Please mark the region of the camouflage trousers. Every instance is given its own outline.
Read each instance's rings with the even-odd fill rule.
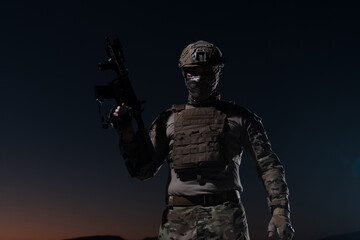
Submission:
[[[200,206],[200,205],[188,207],[174,207],[170,210],[169,208],[164,211],[162,224],[159,231],[159,240],[220,240],[250,240],[245,212],[241,203],[233,203],[227,202],[219,205],[207,207]]]

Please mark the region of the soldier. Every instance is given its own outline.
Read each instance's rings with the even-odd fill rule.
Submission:
[[[268,228],[268,237],[273,238],[278,232],[280,239],[291,240],[294,232],[290,220],[289,193],[285,178],[283,166],[272,150],[260,118],[248,110],[242,107],[229,102],[221,101],[216,89],[225,62],[220,51],[215,45],[201,40],[187,46],[181,54],[179,64],[188,92],[188,104],[176,105],[160,114],[151,125],[149,133],[139,131],[135,133],[132,126],[131,109],[124,105],[117,107],[113,114],[116,118],[116,129],[120,137],[120,148],[130,175],[143,180],[154,176],[164,162],[168,161],[170,169],[167,191],[167,207],[163,214],[163,218],[159,233],[159,239],[232,239],[249,240],[248,226],[244,209],[240,199],[242,191],[239,174],[239,170],[243,149],[247,152],[254,162],[258,175],[262,180],[268,194],[268,205],[272,216]]]

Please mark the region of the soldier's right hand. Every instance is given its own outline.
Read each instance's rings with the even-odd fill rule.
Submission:
[[[122,103],[122,105],[121,106],[117,106],[116,108],[111,110],[109,115],[110,123],[113,128],[117,130],[120,130],[131,127],[132,129],[132,125],[133,113],[131,108]]]

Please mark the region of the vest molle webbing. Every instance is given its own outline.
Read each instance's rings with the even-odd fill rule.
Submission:
[[[197,170],[213,168],[218,169],[223,169],[226,164],[223,157],[222,150],[222,146],[224,131],[224,126],[226,115],[220,111],[213,107],[197,107],[199,108],[185,109],[174,108],[175,112],[174,127],[174,139],[172,155],[172,162],[171,166],[176,170]]]

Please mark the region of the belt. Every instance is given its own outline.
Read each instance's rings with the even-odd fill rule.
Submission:
[[[168,204],[170,207],[175,206],[192,206],[197,205],[208,206],[212,206],[221,204],[225,202],[230,202],[239,203],[239,199],[240,193],[236,190],[229,190],[231,191],[227,191],[215,194],[207,194],[191,196],[172,196],[170,195],[168,199]]]

